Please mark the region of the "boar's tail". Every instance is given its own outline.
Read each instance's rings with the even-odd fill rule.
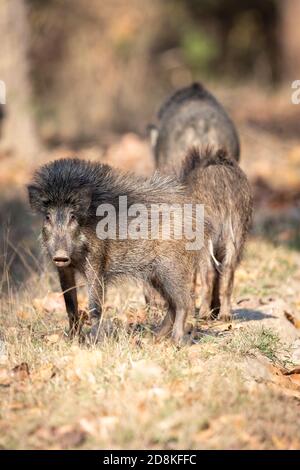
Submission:
[[[236,163],[232,158],[228,156],[225,149],[217,149],[217,150],[210,146],[208,146],[203,149],[200,149],[196,147],[193,147],[189,150],[187,155],[182,164],[180,172],[180,179],[183,183],[189,175],[196,169],[203,169],[209,166],[214,165],[234,166]]]

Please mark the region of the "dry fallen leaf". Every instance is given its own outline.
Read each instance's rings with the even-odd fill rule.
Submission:
[[[248,298],[242,298],[240,299],[236,302],[238,306],[239,305],[243,303],[248,302],[252,299]]]
[[[284,372],[284,375],[289,375],[300,374],[300,366],[297,366],[297,367],[291,370],[287,371]]]
[[[28,364],[26,362],[22,362],[22,363],[16,366],[12,369],[12,373],[15,380],[22,381],[23,381],[29,378],[30,373]]]
[[[232,323],[215,322],[213,326],[213,330],[218,332],[219,333],[227,332],[228,331],[232,330],[233,326]]]
[[[47,381],[49,380],[55,376],[58,370],[53,364],[49,363],[43,365],[37,370],[31,374],[31,379],[33,382],[36,381]]]
[[[58,334],[53,334],[49,335],[46,335],[45,338],[46,342],[50,344],[54,344],[58,342],[60,338],[60,335]]]
[[[295,316],[290,313],[286,311],[284,311],[284,314],[287,320],[295,326],[295,328],[300,329],[300,319],[296,318]]]
[[[31,313],[27,311],[20,311],[18,312],[17,313],[17,317],[22,320],[27,320],[32,319],[32,313]]]
[[[300,385],[300,366],[297,367],[291,370],[283,372],[284,375],[289,377],[292,382],[298,385]]]
[[[50,293],[45,296],[46,297],[41,298],[37,298],[33,300],[33,304],[37,311],[44,311],[48,313],[54,313],[61,312],[65,310],[65,305],[63,297],[64,296],[60,293]]]
[[[290,370],[290,371],[278,366],[272,365],[274,364],[269,364],[268,367],[270,373],[271,371],[273,378],[266,384],[272,388],[274,388],[288,396],[292,396],[300,399],[300,390],[299,386],[300,382],[300,367]]]
[[[29,367],[27,363],[23,362],[12,369],[11,370],[7,368],[3,367],[0,368],[0,385],[5,386],[9,386],[14,382],[23,382],[28,379],[30,374],[29,369]]]
[[[75,424],[68,424],[60,427],[41,427],[36,430],[35,436],[42,441],[53,444],[56,444],[55,448],[65,449],[77,447],[83,443],[86,439],[86,432],[81,429]]]

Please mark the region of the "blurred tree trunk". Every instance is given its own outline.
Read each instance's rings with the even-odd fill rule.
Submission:
[[[29,35],[27,13],[27,6],[25,0],[0,0],[0,80],[4,80],[6,87],[6,103],[4,107],[5,116],[2,128],[2,135],[0,146],[4,151],[16,153],[29,160],[35,157],[39,149],[39,144],[35,128],[31,101],[32,95],[29,73],[29,67],[27,54],[28,50]]]
[[[286,0],[279,2],[281,10],[281,24],[280,37],[282,52],[282,74],[283,78],[292,81],[300,78],[300,28],[299,24],[300,16],[300,0]]]

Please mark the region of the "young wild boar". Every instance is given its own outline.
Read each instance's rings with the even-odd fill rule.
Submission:
[[[196,83],[186,88],[180,89],[163,104],[158,114],[159,126],[150,125],[150,135],[157,166],[160,170],[168,165],[178,169],[181,163],[188,151],[192,146],[203,148],[208,145],[217,149],[222,148],[226,149],[229,155],[239,161],[240,150],[238,134],[233,123],[220,103],[200,84]]]
[[[120,197],[127,196],[127,208],[134,204],[142,204],[148,208],[165,203],[178,204],[191,203],[191,193],[186,191],[182,184],[174,178],[156,174],[149,180],[115,170],[108,166],[75,159],[63,159],[48,164],[42,167],[35,173],[33,181],[28,187],[30,204],[33,209],[44,216],[42,235],[43,243],[57,268],[69,319],[71,337],[81,330],[75,284],[75,271],[84,275],[87,281],[89,297],[89,310],[93,323],[91,337],[97,339],[101,319],[103,298],[107,284],[120,278],[129,276],[148,284],[159,292],[168,305],[169,310],[160,330],[160,336],[171,332],[175,342],[179,342],[183,336],[185,320],[189,312],[194,310],[192,295],[194,274],[202,256],[206,259],[206,247],[200,250],[187,250],[185,235],[178,239],[174,236],[165,239],[125,237],[120,228],[116,231],[115,238],[110,236],[105,239],[97,237],[99,220],[99,206],[105,204],[102,216],[112,207],[119,218],[124,217],[120,204]],[[204,226],[204,236],[207,241],[209,236],[209,221]],[[183,182],[188,180],[188,167],[183,170]],[[126,231],[132,221],[132,217],[128,217]],[[173,229],[177,223],[175,218],[172,227]],[[150,223],[151,214],[146,225]]]
[[[189,153],[181,169],[181,180],[193,200],[198,203],[204,204],[205,217],[209,219],[211,226],[208,250],[209,256],[200,258],[199,268],[202,290],[200,314],[202,318],[218,317],[224,320],[229,320],[231,315],[231,298],[233,287],[235,269],[240,261],[245,240],[251,222],[253,205],[251,188],[245,175],[236,161],[228,157],[223,150],[214,151],[208,148],[201,153],[194,147]]]

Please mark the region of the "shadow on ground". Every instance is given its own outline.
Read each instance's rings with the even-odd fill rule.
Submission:
[[[238,320],[243,322],[252,321],[257,321],[268,318],[277,318],[273,315],[262,312],[258,310],[250,309],[235,309],[233,313],[233,318],[234,320]]]

